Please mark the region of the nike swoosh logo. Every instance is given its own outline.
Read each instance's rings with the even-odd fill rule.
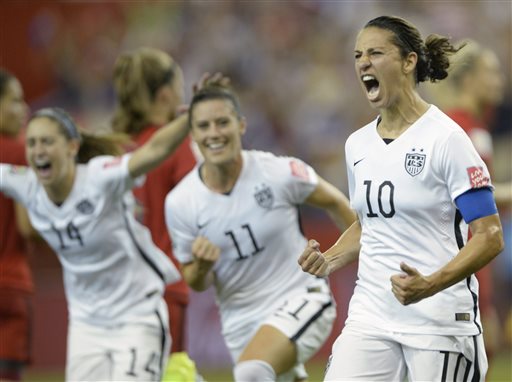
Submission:
[[[366,158],[363,158],[359,160],[354,162],[353,166],[355,166],[363,160]]]
[[[204,228],[204,227],[208,225],[209,222],[208,222],[201,224],[197,223],[197,228],[200,230]]]

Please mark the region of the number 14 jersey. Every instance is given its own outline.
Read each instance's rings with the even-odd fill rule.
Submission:
[[[94,158],[86,165],[77,165],[73,189],[60,207],[52,202],[30,168],[0,164],[0,190],[22,203],[27,209],[32,225],[56,252],[62,265],[66,295],[70,317],[90,324],[113,325],[136,321],[137,317],[151,315],[160,303],[165,283],[181,279],[178,271],[163,252],[153,244],[148,230],[136,221],[133,214],[133,196],[129,190],[135,185],[128,171],[129,154],[122,157],[101,156]]]

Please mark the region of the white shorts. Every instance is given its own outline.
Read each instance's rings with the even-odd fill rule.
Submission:
[[[453,337],[447,336],[413,335],[380,331],[370,328],[348,324],[344,329],[333,345],[332,352],[326,370],[325,381],[466,381],[484,381],[488,366],[483,341],[482,335]],[[419,347],[422,342],[423,347]]]
[[[171,342],[169,334],[168,313],[164,303],[151,317],[143,317],[141,322],[108,327],[88,324],[81,322],[70,322],[68,330],[66,374],[66,381],[160,381],[167,362]]]
[[[296,344],[297,352],[297,364],[293,371],[279,376],[278,381],[293,380],[297,378],[308,378],[303,363],[310,359],[322,346],[330,334],[336,317],[336,306],[328,285],[319,286],[304,288],[304,293],[300,293],[285,301],[269,316],[261,322],[256,323],[244,331],[245,340],[241,346],[229,348],[233,360],[237,360],[245,347],[262,325],[269,325],[275,327]]]

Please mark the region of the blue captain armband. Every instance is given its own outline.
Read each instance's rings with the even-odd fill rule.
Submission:
[[[479,218],[489,216],[497,213],[497,208],[494,199],[492,190],[488,187],[483,188],[473,189],[467,191],[456,198],[454,202],[461,213],[463,218],[466,223],[469,223]]]

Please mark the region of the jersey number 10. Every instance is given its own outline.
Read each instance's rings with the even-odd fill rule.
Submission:
[[[379,185],[378,190],[378,204],[379,210],[381,215],[386,218],[390,218],[395,215],[394,198],[394,184],[390,181],[384,181]],[[373,218],[380,216],[372,210],[371,198],[371,194],[372,180],[365,180],[364,184],[366,187],[366,199],[368,210],[367,217]],[[382,200],[382,195],[386,189],[389,189],[388,196],[388,201],[387,212],[384,208]]]

